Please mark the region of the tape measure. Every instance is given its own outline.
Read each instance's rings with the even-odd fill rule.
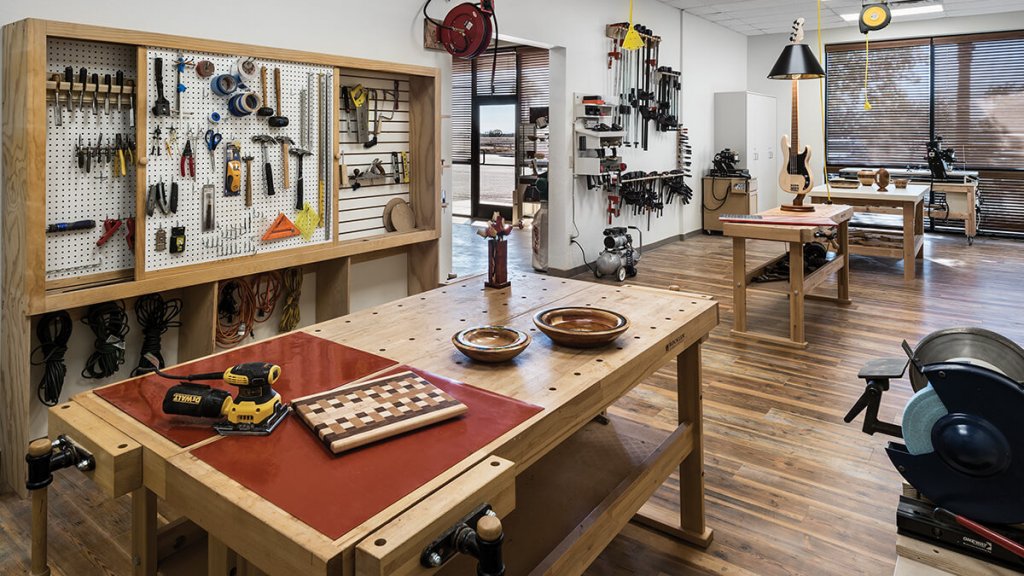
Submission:
[[[885,28],[891,21],[891,13],[889,7],[884,3],[874,3],[864,5],[860,13],[859,24],[860,33],[867,33]]]

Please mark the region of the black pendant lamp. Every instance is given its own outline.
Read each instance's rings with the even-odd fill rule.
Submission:
[[[789,79],[800,80],[821,78],[825,76],[824,71],[808,45],[799,43],[793,43],[785,46],[783,51],[768,75],[769,79],[785,80]]]

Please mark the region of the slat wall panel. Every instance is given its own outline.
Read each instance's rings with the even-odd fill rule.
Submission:
[[[395,183],[392,174],[392,153],[410,152],[410,132],[409,81],[407,76],[395,74],[375,73],[343,69],[341,75],[341,85],[351,87],[359,84],[368,89],[376,89],[382,99],[385,91],[394,91],[394,81],[398,81],[399,97],[393,120],[383,122],[376,147],[368,148],[358,141],[354,132],[354,115],[346,113],[341,107],[339,145],[344,157],[350,183],[354,182],[353,171],[369,172],[374,160],[379,158],[388,177],[369,180],[360,180],[358,189],[341,188],[339,196],[339,239],[346,240],[369,237],[388,233],[383,224],[384,207],[392,198],[400,198],[410,202],[410,185],[406,183]],[[380,110],[386,116],[391,114],[394,106],[390,96],[387,102],[380,101]],[[372,134],[375,117],[371,101],[369,116],[370,129]]]

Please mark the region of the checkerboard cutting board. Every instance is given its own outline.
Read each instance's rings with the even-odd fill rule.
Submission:
[[[306,423],[332,453],[339,454],[347,450],[457,416],[467,410],[467,406],[413,372],[408,371],[360,383],[347,385],[328,392],[295,400],[292,407],[301,420]]]

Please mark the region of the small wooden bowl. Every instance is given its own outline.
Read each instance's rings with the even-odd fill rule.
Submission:
[[[863,186],[870,186],[874,184],[876,175],[875,171],[871,170],[862,170],[858,172],[857,177],[860,182]]]
[[[910,179],[904,178],[896,178],[892,180],[895,188],[900,189],[906,189],[910,182]]]
[[[575,348],[590,348],[597,347],[610,343],[629,328],[629,320],[621,314],[603,309],[579,307],[559,307],[540,312],[534,316],[534,324],[557,344]]]
[[[508,361],[519,354],[528,347],[531,342],[531,337],[526,333],[511,327],[501,326],[482,326],[463,330],[455,334],[452,338],[452,342],[457,349],[472,359],[483,362],[496,363]]]

